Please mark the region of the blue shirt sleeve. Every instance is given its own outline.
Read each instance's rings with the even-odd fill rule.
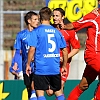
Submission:
[[[21,49],[21,40],[20,36],[21,38],[20,33],[18,33],[16,37],[15,43],[14,44],[14,48],[17,49]]]
[[[14,57],[14,62],[18,62],[18,61],[20,57],[20,50],[18,49],[16,49]]]
[[[15,61],[18,65],[18,71],[17,72],[23,71],[22,70],[22,57],[20,53],[20,50],[18,49],[17,48],[13,59],[12,60],[11,67],[10,65],[9,71],[12,72],[14,71],[13,68]]]
[[[14,66],[14,59],[13,57],[10,68],[9,69],[10,72],[12,73],[14,71],[12,67]]]
[[[37,38],[36,31],[33,30],[30,34],[30,38],[28,42],[28,45],[31,46],[36,47],[37,45]]]

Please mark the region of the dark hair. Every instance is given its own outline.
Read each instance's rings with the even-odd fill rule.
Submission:
[[[52,11],[59,11],[63,17],[64,15],[65,17],[65,11],[61,8],[56,8]]]
[[[27,26],[29,24],[28,21],[29,18],[30,20],[33,15],[38,15],[38,14],[32,11],[28,11],[30,12],[26,13],[25,17],[24,15],[24,20]]]
[[[39,13],[40,17],[40,21],[45,20],[50,20],[51,16],[52,16],[52,12],[50,8],[47,7],[43,7],[40,11]]]

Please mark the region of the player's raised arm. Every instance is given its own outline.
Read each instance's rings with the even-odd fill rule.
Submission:
[[[67,23],[69,24],[61,24],[61,28],[64,29],[65,29],[69,30],[74,28],[73,24],[71,23]]]

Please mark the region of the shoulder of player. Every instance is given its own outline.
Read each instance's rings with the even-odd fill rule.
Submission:
[[[18,32],[16,37],[22,40],[22,39],[26,37],[27,31],[27,29],[25,29],[23,30],[19,32]]]
[[[21,31],[16,34],[21,35],[27,32],[27,29],[25,29]]]
[[[70,36],[71,35],[75,35],[76,31],[75,33],[75,30],[63,30],[63,32],[68,34]]]
[[[92,12],[89,13],[84,16],[83,17],[82,19],[86,18],[84,19],[88,19],[91,20],[92,18],[92,20],[96,18],[98,16]],[[80,20],[81,20],[81,19],[80,19]]]

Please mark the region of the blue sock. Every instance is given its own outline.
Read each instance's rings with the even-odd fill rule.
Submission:
[[[45,100],[47,99],[43,96],[40,96],[40,98],[39,96],[37,100]]]
[[[30,99],[28,100],[37,100],[37,99],[36,95],[35,90],[32,90]]]
[[[65,98],[63,94],[61,95],[56,97],[57,99],[58,100],[65,100]]]

